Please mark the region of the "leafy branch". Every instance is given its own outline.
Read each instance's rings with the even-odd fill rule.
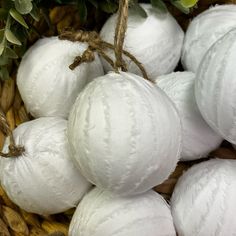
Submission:
[[[9,79],[9,68],[12,64],[12,62],[22,55],[23,51],[18,49],[23,49],[25,45],[27,40],[29,27],[24,19],[25,15],[30,14],[34,20],[37,20],[37,11],[34,5],[31,0],[6,0],[2,2],[2,6],[0,9],[0,19],[3,26],[0,32],[0,75],[1,79]]]
[[[80,16],[84,22],[87,18],[87,15],[88,9],[91,5],[97,9],[99,9],[107,13],[113,13],[117,11],[118,7],[118,0],[54,0],[59,4],[72,4],[77,5],[80,12]],[[163,11],[167,11],[167,7],[165,2],[169,2],[176,7],[181,11],[186,14],[188,14],[195,5],[197,4],[198,0],[170,0],[166,1],[160,0],[149,0],[150,3],[155,7]],[[139,2],[143,2],[142,1],[136,0],[130,0],[130,5],[131,5],[133,9],[138,10],[138,12],[144,16],[146,14],[145,12],[139,4]]]
[[[47,0],[0,0],[0,72],[0,79],[9,79],[9,72],[14,62],[17,62],[17,59],[22,57],[27,46],[27,41],[29,38],[31,32],[36,30],[30,22],[39,21],[39,9],[48,9],[52,6],[59,5],[73,5],[77,6],[81,21],[87,21],[88,10],[92,7],[100,11],[111,14],[117,11],[118,5],[118,0]],[[192,8],[197,4],[198,0],[143,0],[146,2],[150,2],[155,7],[163,11],[167,11],[166,3],[169,2],[185,13],[189,13]],[[146,17],[146,12],[141,6],[139,0],[130,0],[130,8],[144,17]]]

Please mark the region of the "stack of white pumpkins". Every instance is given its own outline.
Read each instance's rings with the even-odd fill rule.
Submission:
[[[16,144],[25,147],[24,154],[16,158],[0,159],[0,180],[9,197],[24,210],[44,215],[59,213],[73,207],[78,206],[70,226],[69,236],[134,236],[181,235],[188,236],[235,235],[236,225],[234,214],[236,207],[236,161],[216,159],[204,162],[193,167],[182,176],[173,194],[170,207],[160,195],[150,189],[166,180],[175,168],[179,159],[185,161],[202,158],[219,146],[224,139],[236,145],[236,65],[236,5],[216,6],[197,16],[191,23],[184,38],[184,33],[173,17],[168,13],[162,13],[147,4],[142,4],[148,16],[144,18],[134,11],[130,13],[124,47],[136,57],[145,67],[152,83],[139,76],[140,72],[133,62],[125,58],[129,72],[111,72],[108,64],[96,55],[94,62],[82,64],[72,71],[68,67],[77,55],[81,55],[87,47],[86,43],[62,41],[55,37],[41,39],[27,51],[19,67],[17,78],[18,87],[27,109],[36,119],[19,126],[13,133]],[[101,32],[102,39],[111,43],[114,39],[114,31],[117,17],[115,13],[105,24]],[[187,72],[171,73],[176,67],[181,56],[182,49],[182,63]],[[7,140],[3,150],[7,153],[9,140]],[[87,194],[93,183],[96,187]],[[107,52],[113,58],[113,52]]]

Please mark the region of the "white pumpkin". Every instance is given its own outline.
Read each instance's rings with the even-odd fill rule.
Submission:
[[[16,203],[19,207],[29,212],[45,215],[62,212],[76,206],[79,201],[91,186],[81,175],[71,160],[68,145],[68,140],[66,135],[67,121],[60,118],[53,117],[49,118],[40,118],[23,124],[16,128],[13,133],[16,144],[25,147],[24,153],[20,157],[1,158],[0,165],[0,178],[1,184],[12,201]],[[8,140],[5,144],[3,151],[8,152]]]
[[[97,54],[95,56],[95,60],[90,63],[83,63],[72,71],[68,66],[73,63],[75,57],[81,55],[87,48],[87,43],[72,42],[65,40],[60,40],[56,37],[39,39],[25,54],[19,66],[17,77],[17,83],[19,91],[28,111],[35,117],[50,116],[57,116],[67,118],[70,110],[79,92],[83,89],[87,82],[98,76],[100,76],[104,74],[101,62]]]
[[[235,217],[236,205],[235,201],[236,197],[236,160],[227,160],[213,159],[209,161],[203,162],[201,164],[195,165],[190,169],[181,177],[176,186],[171,201],[171,208],[174,222],[178,235],[183,236],[206,236],[224,235],[231,236],[235,235],[236,229],[236,221]]]
[[[75,159],[81,172],[89,181],[103,189],[109,190],[118,194],[127,195],[142,193],[163,182],[174,169],[179,158],[179,154],[181,150],[181,129],[179,116],[173,104],[164,92],[163,92],[153,84],[134,74],[122,72],[119,73],[111,72],[110,73],[91,82],[81,93],[77,99],[73,107],[69,117],[69,122],[68,135],[69,139]]]
[[[96,188],[85,196],[77,208],[70,225],[69,232],[69,236],[111,236],[115,235],[120,236],[163,236],[165,235],[172,236],[176,235],[170,210],[168,205],[160,195],[152,190],[137,196],[129,198],[122,198],[105,191]]]
[[[236,144],[236,124],[235,120],[236,116],[236,69],[235,65],[236,55],[235,51],[236,49],[236,30],[232,30],[214,44],[206,54],[200,66],[197,74],[197,78],[195,86],[195,95],[198,106],[204,118],[211,127],[223,137],[231,143]]]
[[[161,76],[156,78],[156,83],[170,98],[176,106],[179,112],[181,118],[182,124],[182,134],[183,144],[181,156],[181,160],[193,160],[201,158],[205,156],[210,152],[217,148],[223,140],[221,136],[211,129],[202,117],[196,103],[194,93],[194,89],[195,75],[191,72],[177,72],[166,75]]]
[[[230,4],[232,5],[218,5],[209,9],[195,17],[188,27],[185,38],[182,53],[182,63],[185,69],[191,71],[196,72],[201,61],[203,57],[209,48],[219,39],[225,34],[232,29],[236,27],[236,5]]]
[[[183,31],[176,21],[170,13],[164,13],[156,9],[149,4],[141,4],[148,16],[145,18],[133,10],[129,12],[128,23],[124,44],[124,49],[131,53],[143,64],[150,78],[155,79],[159,75],[170,73],[174,70],[180,58],[184,35]],[[103,27],[100,34],[102,39],[110,43],[114,42],[115,29],[117,18],[117,14],[113,14],[107,21]],[[124,58],[128,66],[128,71],[140,75],[141,73],[137,66],[129,59],[124,56]],[[106,72],[110,71],[112,68],[106,61],[102,60]],[[114,53],[111,51],[107,51],[108,55],[114,58]]]

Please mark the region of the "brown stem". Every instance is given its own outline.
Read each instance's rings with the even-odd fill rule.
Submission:
[[[116,46],[113,45],[102,40],[97,32],[93,31],[89,32],[85,31],[80,31],[82,30],[76,32],[72,31],[65,31],[58,37],[62,40],[68,40],[74,42],[78,42],[76,41],[88,43],[89,47],[83,54],[82,56],[77,56],[74,61],[69,67],[73,70],[82,63],[86,62],[90,62],[94,60],[95,57],[93,52],[97,51],[99,55],[105,59],[112,67],[116,71],[118,72],[118,68],[120,68],[124,71],[127,71],[127,67],[126,64],[122,58],[122,54],[123,54],[132,60],[138,67],[142,73],[143,77],[148,80],[152,82],[148,77],[147,73],[145,69],[142,64],[132,54],[125,50],[123,48],[125,32],[127,27],[128,7],[128,1],[124,0],[121,0],[120,5],[121,11],[119,8],[119,18],[117,24],[116,31],[117,29],[116,36],[116,41],[115,39]],[[116,62],[113,62],[112,58],[109,57],[105,52],[106,49],[110,49],[115,52],[116,58]],[[125,3],[123,6],[123,1]]]
[[[123,47],[126,30],[127,29],[128,11],[129,1],[127,0],[120,0],[119,3],[118,16],[116,28],[115,33],[114,45],[115,57],[116,57],[115,68],[114,68],[117,72],[120,67],[123,71],[127,71],[127,69],[125,65],[125,63],[122,58]]]
[[[7,153],[0,152],[0,156],[7,158],[11,157],[10,158],[18,157],[23,154],[25,150],[24,147],[18,146],[11,144],[10,144],[8,148],[9,148],[9,152]]]
[[[62,32],[59,36],[59,39],[64,40],[68,40],[72,42],[87,42],[96,41],[94,40],[99,39],[99,34],[97,32],[93,31],[84,31],[81,30],[77,31],[66,31]]]
[[[7,153],[0,152],[0,156],[5,157],[17,157],[21,155],[24,151],[24,147],[18,146],[15,144],[12,132],[7,122],[6,117],[4,113],[0,107],[0,128],[2,132],[3,132],[5,136],[9,136],[10,139],[9,152]]]
[[[83,56],[77,56],[74,60],[74,62],[68,67],[72,70],[73,70],[82,63],[88,62],[92,62],[95,58],[94,51],[91,47],[88,47],[84,52],[82,55]]]

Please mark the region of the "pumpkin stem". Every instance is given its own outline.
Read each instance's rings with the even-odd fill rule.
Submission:
[[[74,61],[69,67],[72,71],[73,70],[82,63],[91,62],[95,59],[94,53],[95,51],[102,57],[111,65],[113,69],[117,71],[118,67],[116,70],[115,68],[120,62],[116,62],[116,66],[115,67],[115,63],[112,58],[108,56],[105,52],[106,48],[110,50],[115,51],[115,46],[109,43],[102,40],[97,32],[93,31],[81,31],[81,30],[76,32],[72,30],[68,31],[64,31],[59,35],[59,39],[64,40],[68,40],[72,42],[84,42],[88,43],[88,47],[82,55],[83,56],[77,56]],[[138,67],[142,73],[143,77],[147,80],[153,82],[149,79],[146,71],[142,64],[133,55],[127,51],[123,49],[120,51],[126,56],[130,58]],[[121,67],[122,71],[127,71],[125,63],[123,63]]]
[[[117,23],[115,31],[114,44],[114,50],[116,59],[115,64],[115,68],[114,68],[117,72],[120,67],[123,71],[127,71],[126,63],[125,62],[122,58],[125,35],[127,29],[128,13],[129,1],[127,0],[120,0],[119,3],[118,16]]]
[[[95,51],[109,63],[116,72],[118,72],[120,67],[122,71],[127,71],[127,67],[125,62],[122,57],[123,54],[132,60],[138,67],[142,73],[144,79],[154,82],[150,80],[144,67],[137,59],[137,58],[127,51],[123,49],[125,35],[127,28],[128,14],[129,0],[120,0],[119,3],[118,16],[116,28],[115,32],[114,45],[113,45],[102,40],[97,32],[93,31],[83,31],[81,30],[76,32],[71,29],[63,32],[59,35],[59,39],[64,40],[68,40],[74,42],[86,42],[88,45],[88,47],[82,55],[83,56],[77,56],[74,61],[69,67],[72,71],[73,70],[82,63],[91,62],[95,59],[94,51]],[[115,54],[116,59],[115,63],[105,52],[106,49],[112,50]]]
[[[15,143],[12,132],[9,125],[8,124],[6,117],[2,109],[0,107],[0,128],[1,130],[5,136],[9,136],[10,139],[9,152],[7,153],[0,152],[0,156],[8,158],[9,157],[17,157],[21,155],[25,151],[24,147],[18,146]]]

